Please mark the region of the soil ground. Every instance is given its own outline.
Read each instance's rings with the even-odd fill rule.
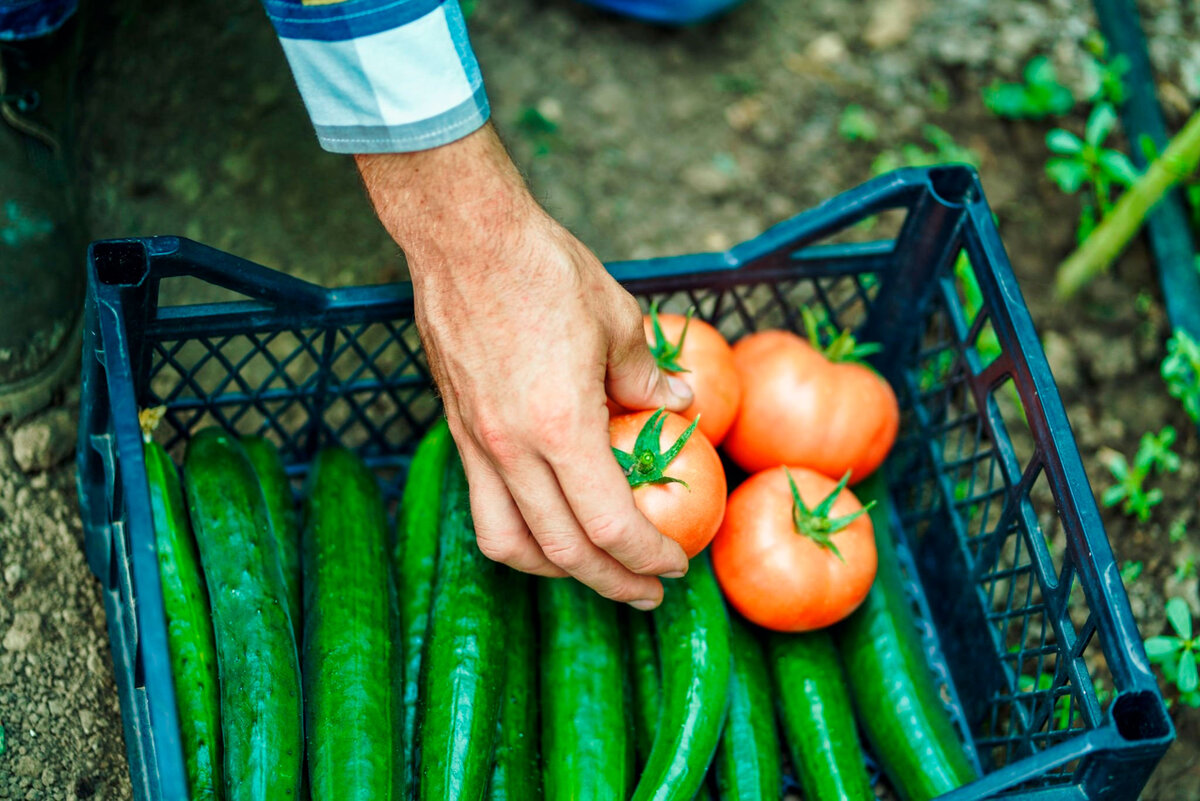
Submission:
[[[1112,482],[1105,464],[1114,451],[1132,455],[1141,434],[1171,424],[1180,432],[1181,472],[1158,482],[1167,496],[1147,525],[1107,509],[1104,520],[1118,560],[1144,564],[1130,599],[1144,636],[1163,631],[1163,599],[1180,595],[1200,614],[1196,575],[1183,564],[1196,556],[1200,515],[1194,490],[1200,469],[1200,441],[1177,404],[1167,396],[1156,369],[1168,329],[1148,256],[1139,246],[1076,301],[1060,305],[1049,294],[1053,268],[1072,246],[1078,202],[1059,193],[1043,175],[1045,123],[1003,122],[983,109],[979,90],[996,79],[1013,79],[1032,55],[1049,55],[1078,95],[1085,95],[1079,44],[1094,26],[1089,5],[1075,0],[873,0],[869,2],[751,0],[721,22],[684,31],[662,31],[614,18],[565,0],[483,0],[469,24],[488,84],[496,123],[545,205],[605,260],[724,248],[869,177],[875,156],[911,143],[928,146],[925,126],[935,124],[978,155],[984,185],[1061,390],[1089,475],[1098,493]],[[373,219],[351,162],[319,150],[270,27],[255,0],[217,0],[203,9],[138,0],[114,0],[94,10],[80,144],[91,238],[177,233],[326,285],[377,283],[404,278],[403,258]],[[85,566],[71,461],[26,476],[11,460],[9,437],[0,438],[0,717],[8,747],[0,757],[0,799],[129,798],[130,790],[99,587]],[[1142,4],[1162,92],[1175,123],[1200,97],[1200,20],[1188,2],[1153,0]],[[1173,714],[1179,737],[1146,789],[1145,799],[1200,799],[1200,714],[1176,705]],[[872,142],[849,141],[837,132],[846,105],[859,104],[880,132]],[[1059,123],[1078,132],[1086,112],[1079,110]],[[1171,545],[1167,529],[1177,519],[1188,533]]]

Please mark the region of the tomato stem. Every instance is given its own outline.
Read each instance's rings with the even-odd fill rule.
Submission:
[[[632,452],[625,452],[613,447],[613,453],[624,472],[631,488],[651,483],[679,483],[686,487],[687,483],[680,479],[665,475],[665,470],[683,448],[696,428],[699,416],[690,425],[665,452],[661,451],[661,432],[668,415],[665,408],[659,408],[647,420],[639,432]]]
[[[793,499],[793,521],[796,532],[810,538],[819,545],[832,551],[841,561],[845,561],[832,539],[832,535],[844,529],[861,516],[868,513],[875,504],[874,499],[864,507],[851,514],[836,518],[828,517],[833,505],[847,485],[852,472],[848,470],[834,489],[814,508],[810,510],[801,497],[797,486],[789,470],[785,466],[784,470],[789,482]]]
[[[673,373],[691,372],[678,363],[678,359],[681,353],[688,328],[695,311],[695,306],[689,308],[686,314],[685,322],[677,343],[670,343],[666,338],[660,323],[658,313],[658,300],[651,302],[650,316],[655,337],[655,342],[651,347],[651,352],[661,369]]]
[[[858,343],[849,329],[842,329],[839,333],[827,316],[820,322],[811,308],[806,306],[800,310],[808,338],[812,346],[831,361],[836,363],[864,361],[866,357],[881,351],[883,347],[876,343]],[[823,344],[826,337],[822,335],[822,328],[831,333],[832,338],[828,345]]]

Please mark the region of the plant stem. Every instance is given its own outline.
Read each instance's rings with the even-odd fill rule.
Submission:
[[[1140,228],[1145,218],[1169,189],[1192,174],[1200,161],[1200,111],[1194,113],[1160,156],[1149,165],[1146,171],[1119,199],[1112,211],[1059,267],[1056,279],[1056,293],[1063,298],[1069,297],[1102,272],[1117,258]]]

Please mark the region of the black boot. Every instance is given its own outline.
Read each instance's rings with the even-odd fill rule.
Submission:
[[[72,101],[80,43],[74,22],[67,27],[48,37],[27,42],[0,43],[0,419],[24,417],[49,404],[58,388],[77,373],[84,285],[84,248],[72,159]]]

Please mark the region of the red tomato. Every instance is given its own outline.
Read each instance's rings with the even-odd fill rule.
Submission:
[[[693,430],[681,449],[668,461],[664,458],[689,427],[690,421],[679,415],[660,410],[630,413],[614,417],[609,421],[612,447],[632,456],[631,482],[660,480],[632,487],[636,506],[661,533],[679,543],[689,558],[695,556],[712,540],[724,515],[727,487],[723,467],[716,451],[700,431]],[[639,448],[639,436],[648,425],[647,433],[640,438],[649,449]],[[679,479],[673,482],[660,481],[663,477]]]
[[[741,380],[735,367],[731,348],[722,335],[712,326],[705,321],[676,314],[657,314],[667,352],[666,357],[685,370],[672,373],[692,387],[694,395],[693,402],[682,414],[689,419],[699,418],[699,428],[714,446],[720,445],[734,420],[740,403],[742,391]],[[647,339],[653,348],[658,342],[651,314],[643,318]],[[660,355],[660,366],[669,369]],[[682,349],[674,349],[682,337]]]
[[[772,630],[792,632],[807,631],[829,626],[850,614],[865,599],[876,574],[877,560],[873,528],[869,516],[863,513],[838,532],[826,535],[837,551],[798,531],[793,518],[794,499],[785,468],[780,466],[752,475],[729,496],[725,518],[711,546],[712,564],[726,598],[746,619]],[[804,505],[811,511],[839,487],[837,483],[815,471],[802,467],[788,467]],[[828,520],[850,516],[863,508],[851,491],[842,488],[829,511]]]
[[[803,338],[789,331],[771,330],[748,335],[733,346],[734,362],[743,384],[741,408],[723,444],[728,455],[749,473],[784,464],[804,465],[837,480],[850,469],[852,483],[864,478],[881,464],[896,439],[899,420],[898,402],[888,382],[861,362],[832,362]]]

